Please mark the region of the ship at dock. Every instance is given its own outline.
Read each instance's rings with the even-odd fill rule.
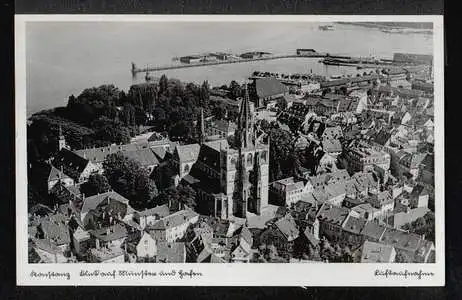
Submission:
[[[320,30],[327,31],[331,31],[335,30],[334,26],[332,25],[322,25],[318,27]]]

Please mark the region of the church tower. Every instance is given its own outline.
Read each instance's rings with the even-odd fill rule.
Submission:
[[[246,218],[254,214],[259,215],[264,207],[268,205],[268,196],[269,144],[264,142],[262,138],[257,138],[257,136],[253,114],[253,108],[250,103],[248,91],[245,89],[245,96],[241,101],[239,114],[237,122],[237,128],[234,137],[235,143],[230,146],[220,148],[221,164],[220,178],[222,187],[223,194],[222,198],[215,200],[221,203],[215,205],[221,209],[215,209],[216,214],[224,218],[236,217],[241,218]]]
[[[59,130],[58,145],[58,151],[59,151],[64,148],[66,149],[70,149],[69,148],[66,144],[65,138],[63,133],[62,128],[63,127],[59,126]]]

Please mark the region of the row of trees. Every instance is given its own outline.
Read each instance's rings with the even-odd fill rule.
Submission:
[[[131,136],[138,134],[140,125],[151,125],[161,132],[168,132],[173,140],[189,142],[195,139],[194,123],[197,119],[200,108],[204,108],[206,116],[214,114],[219,120],[227,116],[233,118],[237,116],[227,114],[227,108],[223,103],[210,101],[210,87],[207,80],[200,85],[189,83],[185,85],[177,79],[170,79],[163,75],[157,83],[147,83],[132,85],[127,93],[112,84],[108,84],[85,89],[77,96],[69,96],[67,106],[40,112],[30,118],[31,123],[28,127],[28,148],[31,161],[45,160],[57,150],[58,126],[62,127],[68,144],[74,149],[104,146],[113,143],[121,144],[128,143]],[[223,86],[228,92],[230,98],[235,99],[241,96],[243,90],[237,82],[232,81],[229,86]]]

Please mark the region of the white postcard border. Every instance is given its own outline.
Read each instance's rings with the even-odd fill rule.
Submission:
[[[290,16],[275,15],[271,16],[237,15],[15,15],[15,76],[16,128],[15,132],[16,148],[16,219],[17,285],[128,285],[209,286],[404,286],[441,286],[445,284],[444,194],[444,92],[443,88],[444,60],[443,17],[438,15],[413,16],[373,16],[369,15],[353,16],[302,15]],[[27,195],[26,110],[26,44],[25,23],[32,22],[82,22],[216,22],[329,22],[338,21],[361,22],[371,21],[378,22],[433,22],[435,90],[435,186],[435,234],[436,263],[430,264],[353,264],[349,263],[277,264],[197,264],[193,263],[173,264],[29,264],[27,249]],[[175,270],[175,275],[161,275],[162,272],[168,273]],[[186,273],[180,276],[180,270]],[[388,272],[397,272],[401,274],[393,274]]]

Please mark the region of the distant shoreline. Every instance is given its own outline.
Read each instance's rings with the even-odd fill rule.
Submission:
[[[398,22],[334,22],[339,24],[359,26],[363,27],[383,29],[413,29],[412,33],[420,33],[418,32],[427,33],[433,33],[433,23],[422,23]]]

